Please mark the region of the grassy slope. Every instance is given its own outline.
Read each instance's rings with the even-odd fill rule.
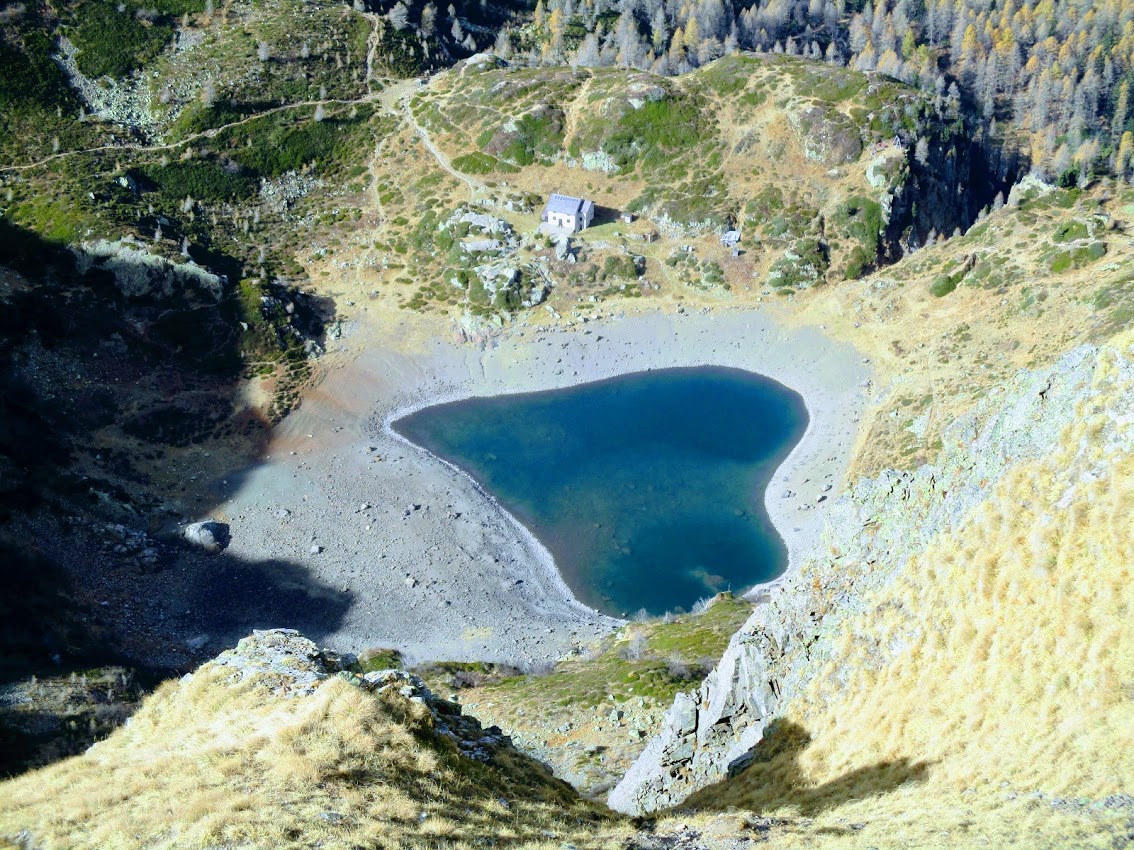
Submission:
[[[884,249],[880,236],[879,189],[871,187],[865,173],[875,158],[891,184],[905,178],[892,149],[875,156],[868,145],[916,127],[930,137],[940,132],[925,101],[913,91],[890,81],[779,57],[729,57],[685,77],[672,80],[611,69],[459,69],[435,80],[427,93],[413,99],[413,112],[460,168],[490,189],[505,180],[513,192],[541,197],[556,189],[581,193],[614,210],[630,209],[657,221],[703,226],[714,232],[731,220],[744,231],[744,256],[716,268],[659,267],[675,246],[660,255],[647,274],[692,289],[795,287],[862,274]],[[594,157],[605,159],[613,173],[566,167],[564,158],[585,162]],[[814,108],[816,117],[795,124],[788,118]]]
[[[603,645],[576,657],[565,659],[541,674],[500,676],[488,666],[440,664],[416,671],[441,693],[458,692],[463,704],[485,722],[501,726],[525,751],[533,753],[588,793],[598,793],[619,779],[657,729],[663,712],[678,691],[694,687],[718,658],[731,637],[751,613],[751,604],[730,594],[720,594],[703,613],[678,615],[669,622],[658,620],[629,625]]]
[[[488,835],[509,847],[548,847],[568,841],[582,847],[608,846],[626,828],[582,800],[541,766],[517,754],[503,751],[488,765],[461,756],[448,740],[434,734],[430,713],[399,695],[370,694],[338,678],[331,678],[308,697],[286,698],[274,694],[269,680],[233,684],[225,669],[206,666],[187,680],[167,683],[149,698],[127,726],[86,754],[6,783],[0,810],[0,832],[12,834],[28,828],[40,846],[98,850],[123,847],[186,848],[233,844],[260,848],[471,847]]]
[[[932,458],[940,445],[940,429],[1019,369],[1045,366],[1077,344],[1106,341],[1134,319],[1134,284],[1129,270],[1133,252],[1128,233],[1134,228],[1134,191],[1120,185],[1102,184],[1089,191],[1059,191],[1044,195],[1027,192],[1018,207],[1004,207],[970,229],[964,236],[938,242],[865,279],[797,296],[789,320],[824,326],[831,335],[853,342],[871,361],[876,373],[872,418],[862,432],[852,475],[873,475],[885,468],[911,469]],[[940,297],[934,290],[944,277],[956,287]],[[1064,269],[1067,256],[1077,258]]]
[[[1106,348],[1096,382],[1100,395],[1085,406],[1054,455],[1015,466],[985,502],[974,509],[955,532],[942,535],[911,563],[898,580],[871,599],[871,617],[848,624],[832,659],[807,692],[788,706],[763,760],[735,781],[704,790],[689,802],[695,807],[752,809],[766,815],[812,816],[816,820],[785,846],[996,846],[1001,847],[1110,846],[1129,830],[1129,813],[1096,804],[1110,795],[1129,791],[1134,769],[1134,631],[1128,614],[1134,604],[1132,510],[1134,506],[1134,465],[1127,454],[1113,462],[1103,446],[1117,427],[1112,408],[1134,391],[1116,365],[1130,360],[1130,334]],[[815,844],[816,832],[843,836]],[[882,666],[867,661],[881,656],[890,659]],[[847,823],[866,824],[859,830],[845,830]]]

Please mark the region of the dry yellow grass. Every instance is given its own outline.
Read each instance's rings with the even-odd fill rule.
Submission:
[[[1103,342],[1131,323],[1132,288],[1128,277],[1134,246],[1128,235],[1134,228],[1134,195],[1128,188],[1104,182],[1083,193],[1055,193],[1052,201],[996,211],[962,237],[936,242],[863,279],[814,288],[781,305],[780,315],[791,324],[822,326],[830,336],[850,342],[870,359],[879,393],[877,404],[864,422],[849,478],[876,475],[885,468],[911,469],[934,458],[943,428],[1020,369],[1045,368],[1078,344]],[[1108,245],[1104,259],[1059,273],[1051,271],[1050,254],[1065,247],[1052,239],[1062,226],[1100,219],[1095,237]],[[966,258],[975,258],[978,267],[949,295],[935,298],[930,289],[936,275],[959,268]],[[916,432],[909,425],[924,416],[924,428]]]
[[[624,826],[580,799],[539,765],[513,752],[502,751],[489,766],[458,755],[455,746],[433,734],[431,714],[424,708],[397,695],[373,695],[335,677],[310,696],[288,700],[254,684],[233,684],[221,670],[206,666],[188,681],[165,683],[126,726],[86,754],[0,785],[0,834],[13,838],[25,829],[36,847],[100,850],[224,846],[272,848],[398,848],[474,846],[487,835],[508,847],[557,847],[565,840],[582,847],[607,846],[625,832]]]
[[[1129,335],[1106,354],[1111,365],[1097,376],[1102,395],[1081,411],[1052,456],[1018,464],[955,532],[941,535],[888,587],[877,594],[865,615],[846,624],[827,664],[807,691],[788,706],[778,731],[770,736],[766,757],[735,781],[701,791],[691,803],[708,808],[736,808],[815,821],[783,837],[783,846],[966,847],[1104,847],[1131,829],[1131,813],[1078,804],[1133,790],[1134,769],[1134,458],[1106,447],[1108,436],[1131,425],[1113,417],[1118,402],[1134,391],[1128,379],[1120,380],[1117,363],[1131,351]]]

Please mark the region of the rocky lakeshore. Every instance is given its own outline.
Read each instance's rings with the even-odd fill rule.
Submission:
[[[210,516],[232,530],[227,555],[251,561],[283,557],[350,599],[336,629],[321,640],[342,651],[390,645],[416,661],[443,658],[538,662],[556,659],[620,624],[574,601],[544,547],[465,474],[401,439],[389,423],[414,408],[461,398],[556,388],[648,369],[713,364],[762,372],[801,393],[811,416],[806,434],[773,479],[765,502],[787,545],[793,565],[818,537],[830,493],[838,493],[863,407],[869,368],[851,347],[833,343],[817,330],[786,331],[764,312],[738,312],[614,315],[569,326],[517,325],[484,346],[433,339],[415,346],[386,339],[364,346],[347,330],[342,349],[362,353],[341,361],[278,428],[264,462],[217,487],[225,494]]]

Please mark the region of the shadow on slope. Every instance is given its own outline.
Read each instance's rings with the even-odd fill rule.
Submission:
[[[688,798],[683,808],[706,809],[744,808],[763,813],[785,808],[795,808],[803,817],[812,817],[847,803],[885,795],[910,782],[923,782],[928,776],[930,763],[900,758],[853,770],[836,779],[817,785],[810,782],[799,759],[812,741],[809,733],[802,727],[790,721],[778,720],[769,725],[762,740],[749,752],[747,765],[734,771],[735,776],[705,788]]]
[[[33,675],[44,681],[108,663],[132,667],[146,683],[191,667],[214,648],[261,627],[296,627],[318,639],[337,628],[353,599],[315,579],[303,566],[282,559],[251,562],[189,549],[177,536],[178,522],[203,516],[224,498],[208,482],[228,476],[233,482],[261,456],[272,424],[264,405],[249,404],[246,390],[253,374],[306,368],[305,341],[320,337],[326,306],[286,287],[242,280],[241,267],[231,258],[223,264],[227,279],[146,261],[139,250],[104,261],[58,246],[0,220],[0,581],[0,703],[1,773],[35,762],[10,735],[58,727],[89,729],[87,743],[99,734],[96,714],[109,714],[108,704],[50,706],[54,717],[31,720],[36,700],[17,683]]]

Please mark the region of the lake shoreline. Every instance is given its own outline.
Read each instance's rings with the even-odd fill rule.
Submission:
[[[341,350],[327,357],[331,368],[295,411],[277,427],[267,459],[247,473],[238,490],[216,510],[234,525],[231,554],[247,557],[284,557],[301,562],[313,575],[351,595],[352,604],[326,644],[346,652],[391,645],[415,660],[452,659],[541,662],[558,658],[623,623],[588,608],[573,597],[547,550],[467,474],[396,434],[389,424],[415,409],[465,398],[562,388],[635,372],[674,367],[719,366],[743,369],[775,379],[801,395],[810,418],[803,437],[776,471],[764,496],[765,507],[789,551],[785,575],[749,590],[750,599],[782,581],[820,540],[825,508],[840,490],[856,438],[870,372],[861,355],[849,345],[832,341],[816,328],[789,329],[761,310],[718,310],[694,313],[639,312],[555,325],[517,324],[484,346],[420,335],[416,343],[391,342],[371,326],[349,328]],[[412,338],[416,320],[406,320],[403,338]]]
[[[727,590],[739,593],[783,573],[788,553],[767,512],[763,498],[771,478],[804,434],[809,420],[802,397],[781,383],[751,371],[718,366],[657,368],[550,390],[482,396],[389,415],[383,426],[465,473],[536,537],[550,555],[543,559],[583,604],[614,617],[658,616],[687,611],[697,601]]]

